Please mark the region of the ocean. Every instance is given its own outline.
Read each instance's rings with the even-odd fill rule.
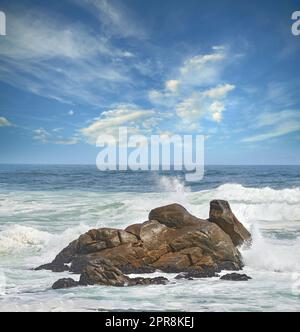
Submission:
[[[100,172],[93,166],[13,165],[0,165],[0,311],[300,311],[300,166],[206,166],[204,179],[198,183],[186,183],[184,173],[120,172]],[[89,229],[104,227],[123,228],[131,224],[146,221],[151,209],[173,203],[182,204],[193,214],[201,218],[207,218],[209,213],[209,202],[214,199],[224,199],[229,201],[233,211],[241,222],[253,233],[253,244],[251,248],[241,250],[245,265],[244,272],[254,279],[247,282],[234,282],[222,281],[217,278],[192,280],[175,280],[175,274],[168,275],[169,285],[116,288],[97,286],[55,291],[51,289],[52,283],[63,277],[70,277],[69,273],[54,273],[47,271],[32,271],[37,266],[51,261],[70,242]],[[156,271],[155,276],[166,275]],[[70,276],[76,280],[79,276]]]

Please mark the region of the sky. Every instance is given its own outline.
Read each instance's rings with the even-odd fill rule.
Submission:
[[[6,14],[7,36],[0,36],[0,163],[94,164],[99,150],[95,144],[99,135],[115,133],[118,127],[127,127],[130,133],[149,135],[197,134],[205,136],[205,159],[207,164],[282,164],[300,164],[300,37],[292,34],[292,13],[300,8],[300,0],[257,1],[217,0],[54,0],[50,1],[24,0],[0,0],[0,10]]]

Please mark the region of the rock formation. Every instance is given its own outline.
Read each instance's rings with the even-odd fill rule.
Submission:
[[[116,286],[164,283],[165,279],[145,279],[141,278],[131,279],[124,274],[139,273],[149,273],[158,270],[165,272],[179,273],[186,272],[182,277],[191,278],[199,276],[212,276],[224,269],[229,270],[240,270],[243,266],[242,259],[237,247],[251,238],[250,234],[236,218],[233,214],[228,203],[223,201],[212,201],[209,221],[200,219],[192,215],[182,206],[175,204],[155,209],[150,212],[148,220],[144,223],[131,225],[124,230],[107,228],[94,229],[82,235],[58,254],[52,263],[44,265],[38,268],[59,272],[68,270],[74,273],[81,274],[79,285],[91,285],[96,284]],[[73,283],[64,279],[56,287],[64,284],[68,287]]]

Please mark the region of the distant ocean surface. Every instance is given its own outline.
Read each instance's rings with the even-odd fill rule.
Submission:
[[[0,165],[0,311],[33,311],[117,311],[121,310],[154,311],[166,310],[179,311],[300,311],[300,166],[206,166],[204,179],[198,183],[186,183],[184,173],[124,172],[99,172],[95,166]],[[209,202],[213,199],[224,199],[229,201],[235,214],[253,234],[254,241],[251,249],[242,251],[245,264],[245,272],[254,279],[248,282],[235,282],[221,281],[217,278],[190,281],[174,279],[175,275],[167,275],[171,282],[165,286],[160,286],[113,288],[101,286],[55,291],[50,286],[58,279],[70,275],[66,273],[60,274],[43,271],[32,271],[34,267],[51,261],[59,251],[80,235],[91,228],[108,227],[123,228],[130,224],[146,220],[150,210],[156,207],[172,203],[182,204],[192,213],[201,218],[208,218]],[[166,275],[158,272],[154,275]]]

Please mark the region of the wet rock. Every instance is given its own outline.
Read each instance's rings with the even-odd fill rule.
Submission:
[[[42,265],[36,268],[35,267],[35,271],[45,270],[49,270],[50,271],[59,273],[69,271],[70,267],[64,264],[49,263],[51,264],[48,264]]]
[[[89,285],[102,285],[119,287],[128,286],[151,285],[157,285],[166,284],[169,280],[163,277],[149,278],[130,278],[122,273],[121,271],[113,266],[110,261],[104,260],[95,260],[97,261],[90,262],[83,272],[80,278],[79,284],[84,286]]]
[[[192,226],[197,225],[199,219],[192,215],[182,206],[178,204],[174,204],[158,208],[151,211],[149,215],[149,220],[156,220],[160,223],[170,228],[180,228],[186,226]]]
[[[126,276],[118,269],[111,264],[111,262],[104,259],[100,260],[96,260],[88,263],[81,275],[80,279],[79,284],[84,286],[91,285],[96,285],[115,286],[119,287],[124,286],[129,283],[130,279]]]
[[[205,269],[207,270],[199,271],[191,271],[186,273],[180,274],[175,277],[175,279],[185,279],[190,280],[203,278],[207,278],[218,277],[217,271],[213,269]]]
[[[157,272],[155,268],[150,266],[146,266],[138,267],[136,268],[130,265],[128,266],[124,266],[119,270],[123,271],[121,272],[127,275],[130,274],[145,274]]]
[[[239,246],[245,243],[250,244],[251,242],[251,235],[248,231],[238,220],[233,213],[229,204],[227,201],[219,200],[215,200],[210,203],[210,212],[209,221],[218,225],[225,233],[229,235],[231,239],[235,246]]]
[[[79,284],[79,283],[70,278],[65,278],[57,281],[53,284],[52,289],[56,290],[59,289],[64,289],[77,287]]]
[[[220,280],[237,281],[247,281],[253,279],[245,274],[231,273],[232,274],[227,274],[221,277]]]
[[[167,284],[169,280],[167,278],[161,277],[157,277],[153,278],[136,278],[130,279],[129,284],[129,286],[133,286],[150,285],[165,285]]]

